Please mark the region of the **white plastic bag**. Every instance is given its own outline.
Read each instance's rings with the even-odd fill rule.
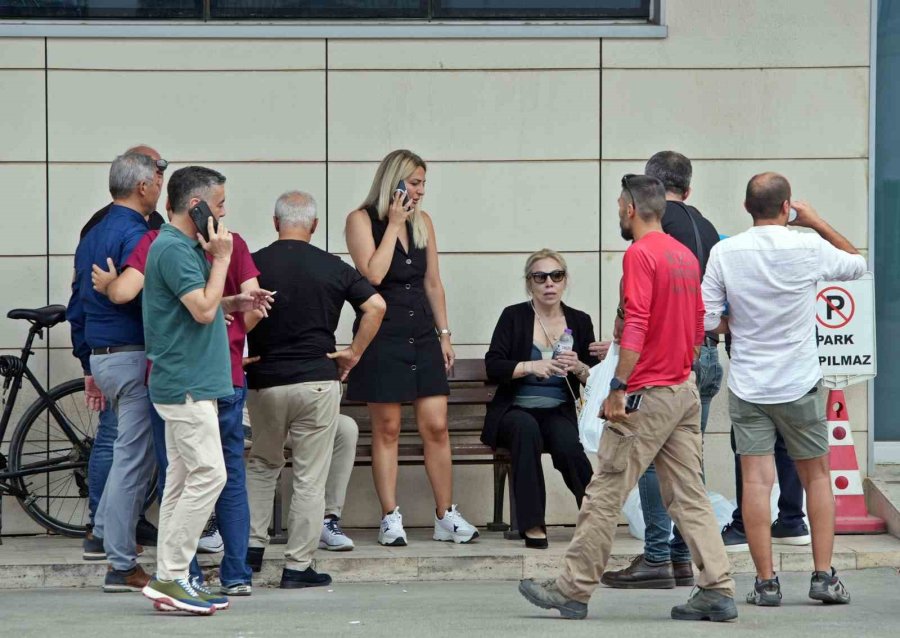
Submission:
[[[636,486],[629,494],[623,507],[623,513],[627,519],[630,536],[644,541],[646,527],[642,511],[639,491]],[[711,503],[719,529],[732,522],[733,511],[736,506],[735,501],[726,499],[722,494],[714,492],[706,492]],[[669,541],[674,537],[670,530]]]
[[[579,419],[579,438],[586,453],[597,453],[605,422],[599,416],[602,405],[609,392],[609,385],[614,376],[619,356],[619,344],[613,343],[603,361],[591,369],[588,381],[584,389],[584,404]]]

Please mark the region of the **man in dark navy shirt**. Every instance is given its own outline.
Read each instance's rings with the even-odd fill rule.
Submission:
[[[102,539],[110,566],[104,585],[104,591],[140,591],[149,578],[138,565],[134,532],[154,463],[150,422],[150,404],[145,383],[146,361],[140,300],[117,306],[93,289],[91,279],[93,264],[104,265],[109,256],[119,268],[149,228],[148,218],[155,208],[161,192],[162,178],[155,158],[143,153],[128,152],[116,158],[110,167],[109,186],[113,201],[106,215],[85,234],[76,251],[72,295],[67,314],[72,324],[73,350],[82,363],[88,390],[99,389],[103,398],[87,395],[99,404],[108,401],[115,412],[118,424],[111,469],[95,516],[93,531],[95,539]]]

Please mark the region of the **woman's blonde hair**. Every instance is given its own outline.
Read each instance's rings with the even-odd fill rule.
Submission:
[[[532,268],[537,261],[547,258],[553,259],[560,265],[561,269],[566,271],[567,275],[566,278],[567,284],[569,279],[567,265],[565,260],[560,253],[550,249],[545,248],[531,254],[526,261],[524,270],[526,294],[531,294],[531,281],[529,277]]]
[[[422,158],[407,149],[399,149],[391,152],[383,158],[377,169],[369,192],[364,202],[360,205],[361,209],[374,208],[377,212],[379,220],[383,220],[387,218],[394,192],[399,181],[408,179],[419,167],[427,171],[426,164]],[[423,248],[427,245],[428,231],[424,218],[420,211],[418,202],[409,218],[413,231],[412,242],[415,247]]]

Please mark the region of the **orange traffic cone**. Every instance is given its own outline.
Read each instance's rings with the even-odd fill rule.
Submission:
[[[868,514],[857,460],[843,390],[830,390],[828,399],[827,416],[829,429],[830,461],[832,484],[835,497],[835,534],[869,534],[884,533],[886,529],[885,522],[881,519]]]

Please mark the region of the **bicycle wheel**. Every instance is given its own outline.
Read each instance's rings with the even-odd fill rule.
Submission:
[[[88,505],[88,462],[96,433],[98,414],[85,406],[84,379],[80,378],[68,381],[52,388],[47,394],[58,414],[69,425],[75,440],[69,437],[50,408],[50,402],[39,399],[32,404],[21,418],[12,437],[10,445],[10,468],[12,472],[27,471],[28,475],[16,477],[17,499],[30,517],[50,531],[73,537],[83,536],[90,521]],[[155,499],[156,473],[154,472],[144,505],[144,510]]]

